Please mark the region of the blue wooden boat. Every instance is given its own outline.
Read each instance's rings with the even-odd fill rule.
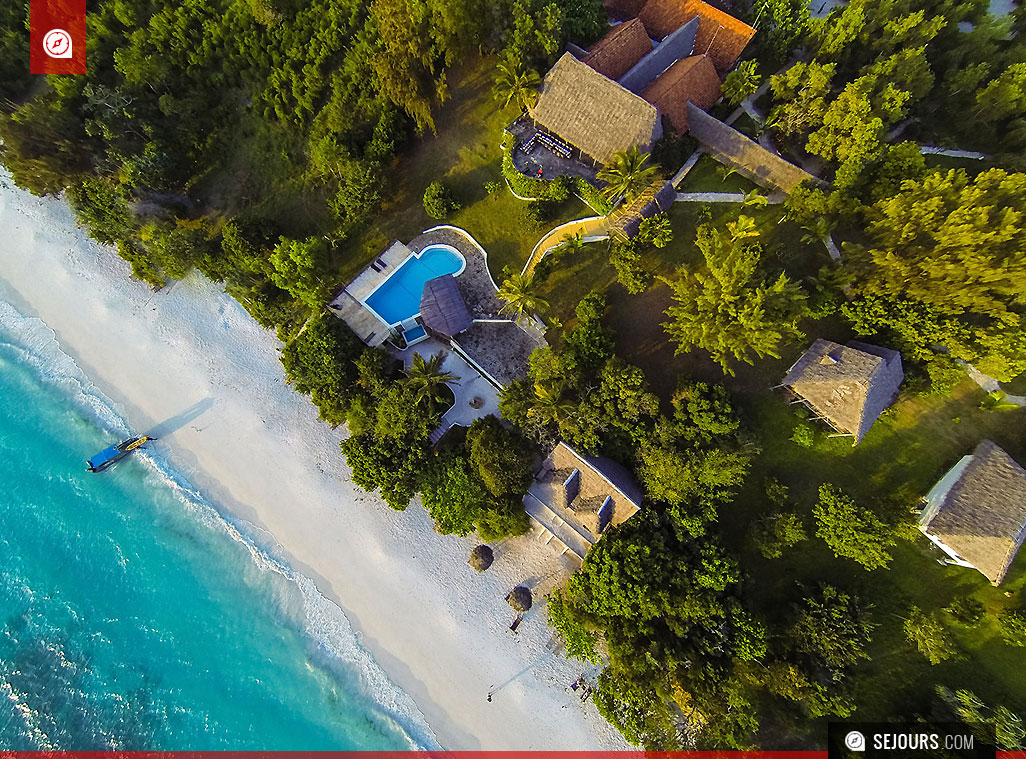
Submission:
[[[140,448],[146,443],[157,439],[146,436],[140,436],[128,439],[105,449],[94,456],[87,461],[87,471],[95,473],[103,471]]]

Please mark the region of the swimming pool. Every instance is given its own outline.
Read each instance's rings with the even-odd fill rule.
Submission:
[[[412,254],[391,274],[367,296],[363,302],[386,325],[393,327],[420,313],[420,302],[424,286],[427,281],[446,274],[460,275],[465,267],[465,259],[456,249],[446,245],[434,245],[426,248],[418,254]]]

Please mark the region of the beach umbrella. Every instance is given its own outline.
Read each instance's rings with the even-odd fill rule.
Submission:
[[[477,546],[471,551],[468,563],[475,571],[480,572],[487,570],[490,567],[494,560],[493,550],[487,545],[482,544]]]
[[[519,613],[525,613],[532,607],[533,601],[532,595],[530,590],[523,586],[517,586],[513,588],[508,599],[510,606]]]

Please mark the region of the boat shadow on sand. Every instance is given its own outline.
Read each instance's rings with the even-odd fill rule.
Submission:
[[[207,397],[193,404],[178,414],[159,423],[144,433],[146,437],[155,438],[164,438],[185,426],[199,417],[214,405],[213,397]]]

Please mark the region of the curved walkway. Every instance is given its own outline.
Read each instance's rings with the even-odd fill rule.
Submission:
[[[585,241],[594,241],[608,237],[608,219],[603,216],[595,216],[571,221],[556,227],[545,235],[536,245],[522,272],[525,276],[532,274],[535,267],[545,254],[560,244],[567,235],[579,233]]]

